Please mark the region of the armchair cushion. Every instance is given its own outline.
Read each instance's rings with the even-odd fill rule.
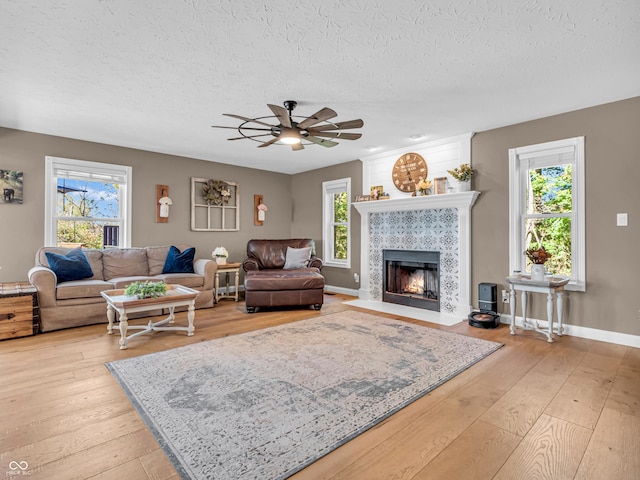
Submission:
[[[70,251],[65,255],[52,252],[46,252],[47,262],[56,275],[58,282],[74,281],[92,277],[93,272],[89,263],[80,246]]]
[[[308,266],[311,256],[311,247],[297,248],[293,248],[288,246],[286,251],[285,262],[283,269],[286,270],[304,268]]]

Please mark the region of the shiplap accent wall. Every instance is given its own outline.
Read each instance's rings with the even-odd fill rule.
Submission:
[[[363,194],[367,195],[371,186],[382,185],[384,190],[392,199],[411,196],[411,194],[399,191],[392,183],[392,170],[396,161],[401,155],[411,152],[418,153],[424,157],[428,168],[427,179],[432,180],[438,177],[448,177],[448,187],[456,182],[447,171],[465,163],[471,164],[471,139],[474,133],[468,133],[435,141],[417,144],[361,158],[363,162]],[[358,196],[358,192],[353,192]]]

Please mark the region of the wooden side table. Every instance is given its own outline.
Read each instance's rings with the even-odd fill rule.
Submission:
[[[39,312],[36,289],[28,282],[13,282],[9,283],[0,283],[0,340],[14,338],[29,336],[37,333],[40,329]]]
[[[214,297],[216,304],[220,300],[227,298],[228,299],[233,299],[237,302],[239,299],[239,271],[242,264],[240,263],[228,263],[224,265],[219,265],[215,276],[214,287]],[[225,293],[221,293],[220,288],[220,274],[225,274]],[[235,289],[233,294],[230,293],[230,274],[234,274],[234,283]]]
[[[570,278],[566,277],[551,277],[542,281],[534,281],[528,276],[523,275],[522,277],[512,276],[506,277],[506,281],[510,284],[510,310],[511,318],[510,331],[511,335],[515,335],[516,331],[515,316],[516,318],[516,291],[521,291],[522,313],[522,328],[528,330],[533,330],[542,333],[546,336],[549,343],[553,343],[553,336],[554,332],[559,336],[563,336],[563,320],[562,316],[563,304],[563,296],[564,286],[569,282]],[[527,296],[528,292],[541,293],[547,294],[547,313],[548,325],[546,329],[540,328],[537,323],[535,325],[529,322],[526,316],[527,302]],[[553,322],[553,309],[554,297],[556,301],[556,305],[558,325],[554,331]]]

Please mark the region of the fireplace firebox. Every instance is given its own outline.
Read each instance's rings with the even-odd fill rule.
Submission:
[[[440,312],[440,252],[428,251],[400,250],[383,250],[383,301],[419,308]]]

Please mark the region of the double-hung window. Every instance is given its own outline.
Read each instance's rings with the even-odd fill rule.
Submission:
[[[552,257],[545,263],[546,271],[556,275],[567,276],[572,279],[566,289],[585,291],[585,247],[584,136],[518,148],[509,149],[510,191],[510,269],[525,272],[530,270],[530,262],[524,253],[528,250],[543,247]]]
[[[326,266],[350,268],[351,264],[350,239],[350,213],[351,179],[345,178],[336,180],[323,182],[323,261]]]
[[[47,156],[45,160],[46,183],[45,188],[45,246],[83,246],[91,248],[118,247],[128,247],[131,243],[131,185],[132,169],[128,166],[101,163]]]

